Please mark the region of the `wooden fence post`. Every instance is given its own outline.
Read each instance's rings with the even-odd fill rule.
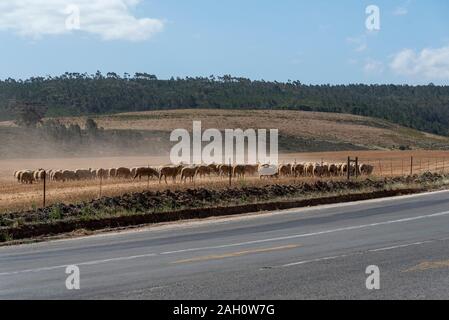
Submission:
[[[229,185],[231,188],[232,184],[232,172],[231,157],[229,160]]]
[[[348,157],[347,164],[347,180],[350,180],[350,157]]]
[[[410,175],[413,175],[413,156],[411,156],[410,163]]]
[[[46,206],[46,177],[47,175],[45,170],[44,169],[43,176],[43,208],[47,207]]]
[[[100,199],[102,196],[102,184],[103,176],[103,172],[102,170],[98,171],[100,172],[100,182],[99,195]]]

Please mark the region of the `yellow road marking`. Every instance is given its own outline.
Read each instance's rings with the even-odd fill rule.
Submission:
[[[449,260],[444,260],[446,261],[425,261],[413,267],[403,271],[404,272],[423,271],[433,269],[449,268]]]
[[[192,258],[174,261],[173,264],[187,263],[192,262],[197,262],[211,260],[221,259],[233,257],[237,257],[250,254],[269,252],[273,251],[293,249],[302,246],[300,245],[286,245],[284,246],[268,248],[265,248],[250,250],[241,251],[237,252],[229,253],[218,255],[213,255],[203,256]]]

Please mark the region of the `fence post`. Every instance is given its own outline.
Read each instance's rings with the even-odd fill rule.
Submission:
[[[390,159],[390,171],[392,177],[393,175],[393,161],[394,160]]]
[[[411,156],[410,163],[410,174],[412,177],[413,173],[413,156]]]
[[[350,157],[348,157],[347,164],[347,180],[350,180]]]
[[[98,171],[100,172],[100,185],[99,196],[101,199],[102,195],[102,184],[103,176],[103,172],[102,170]]]
[[[379,164],[380,174],[380,176],[384,175],[382,173],[382,167],[381,162],[382,161],[378,160]]]
[[[443,175],[445,172],[445,158],[443,158],[442,171]]]
[[[47,173],[46,175],[46,170],[44,170],[43,175],[43,208],[47,207],[46,206],[46,179]]]
[[[355,174],[357,180],[358,177],[358,172],[359,168],[358,163],[358,157],[356,157],[355,160]]]
[[[149,170],[148,170],[147,175],[148,173],[147,180],[147,192],[149,190],[150,178]],[[150,169],[150,165],[148,165],[148,169],[149,169]]]
[[[232,182],[232,172],[231,157],[229,160],[229,185],[231,188]]]

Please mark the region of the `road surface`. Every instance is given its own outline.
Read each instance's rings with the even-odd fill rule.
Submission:
[[[227,218],[188,222],[145,228],[133,231],[27,245],[0,248],[0,299],[7,299],[196,299],[449,299],[449,191],[434,193],[266,213]],[[366,267],[376,265],[380,272],[380,290],[366,289]],[[76,265],[80,272],[80,290],[66,289],[67,265]]]

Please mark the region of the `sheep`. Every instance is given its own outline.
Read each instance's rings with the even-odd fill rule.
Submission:
[[[279,176],[279,171],[277,166],[273,165],[266,164],[261,166],[260,166],[258,170],[259,178],[261,179],[265,177],[266,178],[278,178]]]
[[[374,166],[362,163],[362,164],[359,165],[359,170],[362,175],[371,175],[374,169]]]
[[[121,167],[119,168],[117,168],[115,177],[116,176],[118,178],[122,178],[127,179],[131,177],[131,170],[129,168]]]
[[[154,177],[158,178],[159,176],[159,172],[155,169],[148,167],[141,167],[139,168],[134,168],[136,169],[133,176],[134,181],[138,176],[140,181],[141,177],[142,179],[142,176],[145,176],[149,178]]]
[[[69,170],[66,170],[62,171],[62,181],[71,181],[78,180],[78,177],[75,171]]]
[[[259,165],[258,164],[254,165],[248,165],[250,164],[246,165],[245,166],[245,175],[249,176],[253,176],[256,175],[259,169]]]
[[[174,167],[172,166],[168,166],[162,167],[159,176],[159,182],[160,184],[163,176],[166,184],[167,184],[167,177],[171,177],[174,183],[176,182],[176,178],[181,172],[184,166],[183,165],[179,165]]]
[[[279,176],[290,176],[292,173],[292,165],[290,164],[282,164],[281,166],[280,164],[278,171],[279,169]]]
[[[219,166],[219,174],[221,177],[225,177],[231,175],[233,170],[232,166],[226,164],[222,164],[220,165]]]
[[[14,178],[18,181],[16,182],[20,183],[20,178],[22,171],[23,170],[19,170],[14,172]]]
[[[106,169],[100,169],[102,168],[95,170],[94,171],[95,178],[99,179],[103,179],[103,180],[108,178],[108,170]]]
[[[211,172],[212,173],[216,173],[214,174],[219,175],[219,166],[213,163],[214,164],[209,164],[208,167],[210,168]]]
[[[33,177],[35,181],[40,181],[44,179],[47,175],[46,171],[43,169],[39,169],[35,171],[34,170]]]
[[[233,176],[236,177],[240,177],[244,178],[245,176],[245,165],[234,165],[233,168]]]
[[[183,180],[185,184],[186,183],[188,177],[190,180],[190,182],[193,182],[194,178],[197,173],[198,169],[198,167],[186,167],[181,170],[181,183]]]
[[[338,174],[338,165],[333,163],[332,163],[328,165],[328,169],[330,177],[331,176],[337,176]]]
[[[116,176],[117,169],[115,168],[110,168],[108,171],[108,177],[111,178],[115,178]]]
[[[313,176],[314,170],[314,164],[312,163],[306,163],[304,168],[305,172],[305,176]]]
[[[88,180],[92,178],[92,173],[91,169],[76,169],[75,172],[78,181],[79,180]]]
[[[303,163],[297,163],[299,164],[295,164],[292,168],[292,171],[295,177],[301,176],[305,175],[305,164]]]
[[[28,170],[29,171],[25,171],[25,170],[21,172],[20,178],[20,182],[24,184],[33,184],[34,180],[33,172]]]
[[[211,172],[212,172],[212,168],[208,166],[202,165],[198,167],[197,174],[201,178],[207,176],[205,175],[210,176]]]
[[[57,170],[53,172],[52,171],[51,180],[54,181],[64,181],[64,177],[63,172],[62,170]]]

